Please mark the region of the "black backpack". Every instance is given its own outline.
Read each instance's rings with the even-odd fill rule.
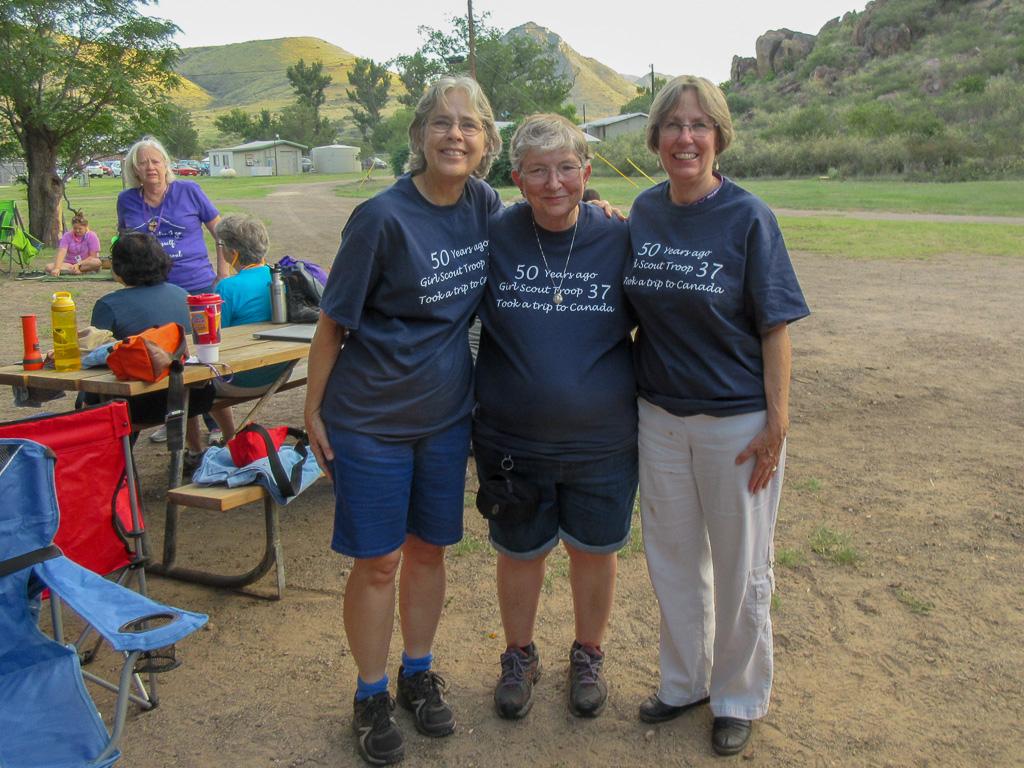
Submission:
[[[296,261],[293,265],[279,264],[283,281],[286,288],[287,321],[293,323],[314,323],[318,321],[320,300],[323,293],[324,286],[306,267],[302,261]]]

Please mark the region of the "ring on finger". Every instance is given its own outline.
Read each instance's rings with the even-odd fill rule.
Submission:
[[[778,469],[778,466],[776,465],[771,468],[771,472],[775,473]]]

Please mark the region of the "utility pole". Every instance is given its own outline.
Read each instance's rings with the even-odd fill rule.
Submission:
[[[471,77],[476,80],[475,61],[475,31],[473,13],[473,5],[472,0],[468,0],[468,19],[469,41],[469,49],[470,71]]]

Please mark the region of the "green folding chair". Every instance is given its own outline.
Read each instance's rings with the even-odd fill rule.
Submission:
[[[24,271],[43,244],[26,232],[15,201],[0,201],[0,266],[6,261],[6,271],[9,275],[17,263],[19,270]]]

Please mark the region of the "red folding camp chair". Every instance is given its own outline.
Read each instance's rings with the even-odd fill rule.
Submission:
[[[56,487],[61,516],[54,542],[68,559],[102,576],[115,575],[118,583],[127,586],[133,578],[141,595],[147,596],[145,565],[149,548],[140,505],[130,442],[132,429],[126,401],[115,401],[101,405],[61,414],[49,414],[29,419],[0,424],[0,437],[29,439],[49,447],[56,455]],[[73,644],[85,665],[93,659],[102,640],[98,636],[90,649],[85,647],[94,630],[88,626]],[[130,698],[146,710],[156,702],[155,678],[150,674],[149,691],[136,674],[137,694]],[[118,691],[118,685],[82,671],[86,678],[112,691]],[[54,625],[55,636],[63,643],[62,626]]]

